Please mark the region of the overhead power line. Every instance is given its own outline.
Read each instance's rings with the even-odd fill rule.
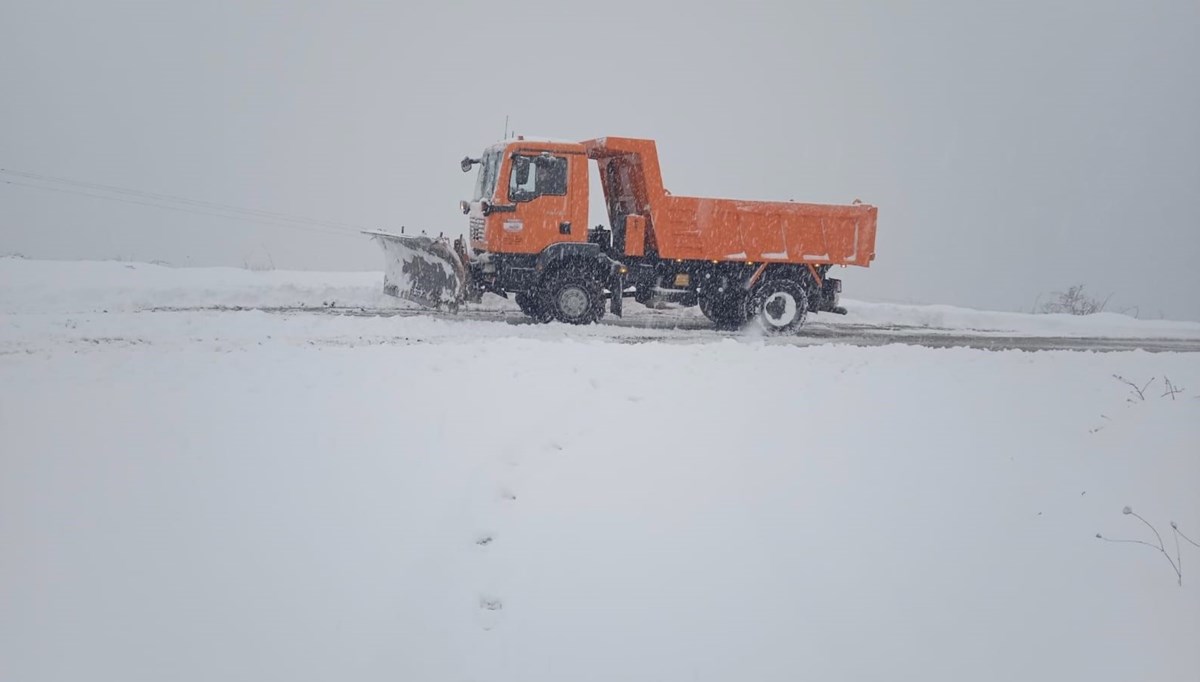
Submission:
[[[186,213],[210,216],[293,229],[300,229],[328,234],[345,235],[351,235],[351,232],[292,223],[269,220],[239,215],[235,215],[142,201],[112,196],[104,196],[81,191],[49,186],[45,186],[11,180],[0,179],[0,183],[37,189],[122,203],[145,206]]]
[[[292,229],[302,229],[329,234],[357,235],[364,227],[347,223],[312,218],[279,212],[248,208],[227,204],[104,184],[9,169],[0,169],[0,183],[124,203],[189,213],[270,225]]]

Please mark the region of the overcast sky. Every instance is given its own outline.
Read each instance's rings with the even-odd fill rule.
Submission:
[[[0,167],[377,228],[411,227],[460,234],[465,220],[455,205],[472,190],[457,161],[502,137],[506,114],[517,132],[570,139],[617,135],[657,139],[666,186],[675,194],[845,203],[857,198],[879,206],[878,257],[872,268],[843,270],[848,297],[1029,310],[1039,295],[1082,282],[1117,308],[1138,305],[1142,316],[1200,319],[1200,1],[873,2],[665,3],[492,1],[488,2],[74,2],[1,0],[0,5]],[[354,235],[296,230],[0,184],[0,252],[47,258],[125,258],[193,265],[262,263],[301,269],[376,269],[382,265],[374,243]]]

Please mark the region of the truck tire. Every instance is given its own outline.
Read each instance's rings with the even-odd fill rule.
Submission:
[[[603,314],[604,301],[603,288],[590,269],[567,265],[556,269],[549,274],[540,288],[542,293],[540,300],[541,305],[554,319],[565,323],[582,325],[597,322]]]
[[[529,291],[527,292],[520,292],[515,295],[515,301],[522,312],[536,322],[541,323],[548,323],[552,318],[550,312],[542,305],[541,300],[536,291]]]
[[[731,293],[720,295],[701,295],[699,299],[699,306],[702,312],[718,329],[729,330],[736,330],[744,326],[748,319],[745,295],[740,293]]]
[[[777,278],[762,282],[752,294],[748,306],[748,311],[760,328],[768,334],[793,334],[804,324],[809,308],[807,291],[801,283],[793,279]]]

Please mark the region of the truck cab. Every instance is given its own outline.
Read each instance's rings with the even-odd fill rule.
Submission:
[[[468,217],[468,242],[471,253],[538,254],[553,244],[587,242],[588,194],[588,160],[583,145],[575,143],[527,141],[519,139],[487,148],[479,159],[465,158],[462,163],[465,172],[478,165],[474,194],[471,200],[462,202],[461,208]]]

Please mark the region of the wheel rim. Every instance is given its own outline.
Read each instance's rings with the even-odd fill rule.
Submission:
[[[587,311],[589,303],[587,293],[578,287],[568,287],[560,292],[558,298],[558,305],[561,312],[567,317],[573,319],[582,317]]]
[[[762,307],[762,317],[767,324],[774,328],[782,328],[794,323],[799,314],[799,307],[794,296],[787,292],[779,291],[771,294],[764,301]]]

